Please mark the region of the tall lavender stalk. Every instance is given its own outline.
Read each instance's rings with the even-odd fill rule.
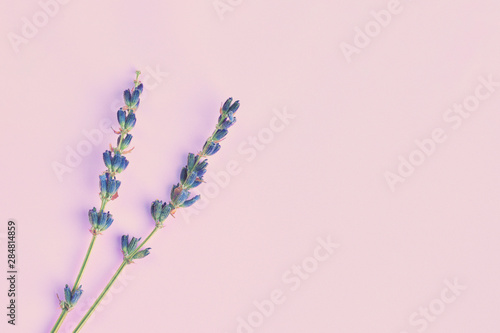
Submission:
[[[51,331],[53,333],[57,332],[67,315],[75,306],[83,292],[82,287],[80,283],[95,242],[97,236],[110,227],[113,222],[113,218],[110,212],[104,211],[107,204],[118,197],[118,190],[122,182],[116,179],[116,175],[124,171],[127,167],[129,162],[124,155],[130,152],[132,149],[127,150],[131,143],[132,135],[128,133],[135,127],[136,120],[136,112],[140,103],[140,96],[143,90],[143,85],[138,79],[141,72],[137,71],[133,89],[124,90],[124,98],[125,106],[118,110],[117,116],[120,129],[114,132],[118,135],[116,147],[110,146],[110,150],[106,150],[103,154],[104,163],[107,169],[99,176],[100,195],[100,207],[98,211],[95,207],[88,211],[89,221],[91,225],[90,231],[92,236],[88,249],[72,289],[67,284],[64,289],[64,299],[60,300],[61,313]]]
[[[190,190],[198,186],[203,183],[203,179],[208,163],[205,157],[213,155],[221,149],[220,141],[224,139],[228,133],[228,129],[237,121],[234,115],[239,107],[239,101],[233,102],[232,98],[228,98],[220,110],[220,114],[216,128],[212,134],[206,141],[201,151],[197,155],[188,153],[187,164],[182,170],[180,176],[180,182],[172,187],[170,195],[170,202],[164,202],[156,199],[151,205],[151,213],[155,226],[148,236],[140,243],[140,238],[133,237],[130,241],[128,235],[122,235],[122,244],[123,261],[117,270],[96,300],[78,324],[73,333],[79,332],[90,317],[125,267],[134,260],[143,258],[149,254],[150,248],[143,248],[146,244],[158,230],[164,227],[164,222],[169,215],[174,215],[177,209],[189,207],[195,203],[200,198],[199,194],[190,198]]]

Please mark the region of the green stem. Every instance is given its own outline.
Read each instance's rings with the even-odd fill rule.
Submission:
[[[77,326],[73,332],[74,333],[79,332],[83,326],[94,312],[96,308],[109,290],[111,288],[115,281],[122,271],[127,264],[128,263],[124,260],[113,276],[99,296],[84,316]]]
[[[73,293],[75,292],[78,287],[87,263],[91,252],[93,248],[97,235],[93,235],[90,243],[85,257],[79,272],[76,280],[73,287],[72,292]]]
[[[128,257],[124,259],[122,263],[108,283],[101,293],[87,312],[81,320],[73,332],[74,333],[79,332],[84,325],[88,320],[114,283],[125,267],[129,262],[129,258],[132,258],[149,240],[156,232],[160,228],[156,226],[143,242],[138,246],[136,250],[130,253]]]
[[[101,201],[100,213],[102,213],[103,212],[108,201],[109,200],[103,199]]]
[[[50,333],[54,333],[58,332],[59,329],[61,325],[68,313],[68,311],[66,310],[62,310],[61,314],[57,320],[54,326],[50,332]]]
[[[88,260],[96,239],[98,235],[93,235],[90,243],[85,257],[80,269],[72,290],[72,295],[76,290],[81,280],[82,276],[87,264]],[[68,312],[68,310],[63,309],[60,316],[51,331],[51,333],[54,333],[58,331],[64,320]]]

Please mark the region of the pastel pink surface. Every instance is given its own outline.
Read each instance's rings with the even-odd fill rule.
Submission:
[[[7,280],[0,278],[0,332],[49,332],[59,313],[56,292],[61,296],[65,284],[73,284],[90,239],[87,210],[99,204],[97,175],[103,171],[102,152],[117,139],[102,122],[110,121],[116,129],[116,113],[123,90],[131,86],[135,70],[140,69],[146,87],[138,113],[129,168],[119,177],[122,182],[119,198],[107,206],[115,218],[115,224],[99,238],[82,281],[84,292],[78,307],[71,312],[60,332],[70,332],[121,262],[119,240],[122,233],[143,238],[153,227],[148,208],[154,199],[167,200],[171,185],[177,182],[188,152],[197,152],[214,127],[221,102],[231,96],[241,101],[237,122],[210,163],[206,182],[198,190],[205,200],[179,213],[150,241],[151,255],[129,267],[82,332],[279,332],[358,333],[471,332],[497,333],[500,326],[499,206],[500,200],[500,85],[493,83],[491,92],[470,112],[450,114],[448,109],[489,90],[482,81],[500,82],[500,2],[491,0],[397,1],[186,1],[180,2],[72,1],[47,9],[48,0],[0,3],[2,65],[1,96],[2,117],[0,179],[0,273],[6,273],[6,223],[10,218],[17,222],[18,269],[17,326],[7,325]],[[56,163],[67,165],[68,151],[77,151],[81,158],[62,175],[53,170]],[[426,153],[418,145],[429,140],[437,128],[445,138]],[[419,163],[401,177],[401,158]],[[23,25],[34,20],[40,25],[23,38]],[[388,172],[405,180],[389,184]],[[43,21],[43,7],[53,14]],[[14,34],[26,40],[11,43]],[[335,247],[320,246],[330,239]]]

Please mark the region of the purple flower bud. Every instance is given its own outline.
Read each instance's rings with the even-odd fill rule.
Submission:
[[[74,292],[73,292],[67,284],[64,289],[64,301],[61,301],[60,304],[61,308],[68,311],[72,309],[77,303],[83,292],[81,284]]]
[[[67,284],[66,285],[64,289],[65,296],[65,300],[68,302],[71,302],[72,294],[71,290]]]
[[[135,126],[136,122],[136,117],[134,113],[129,113],[127,117],[126,118],[125,126],[124,127],[123,126],[124,130],[129,131]]]
[[[162,223],[164,222],[169,215],[172,209],[174,208],[171,204],[163,203],[159,221]]]
[[[226,113],[229,109],[230,107],[232,102],[232,98],[228,98],[223,105],[222,110],[223,113]]]
[[[120,135],[117,139],[117,147],[118,149],[123,151],[124,150],[130,145],[132,139],[132,135],[131,134],[127,134],[121,141],[120,143],[120,139],[121,137]]]
[[[140,92],[139,90],[135,89],[132,94],[131,101],[131,105],[132,107],[136,106],[139,100]]]
[[[221,146],[219,143],[218,143],[207,141],[205,149],[205,155],[210,156],[214,155],[216,153],[220,150]]]
[[[111,151],[107,150],[103,153],[103,158],[105,166],[111,171],[112,169],[111,155]]]
[[[229,108],[228,111],[233,113],[234,115],[238,109],[240,105],[239,101],[234,102]]]
[[[132,98],[131,91],[128,89],[124,91],[124,100],[126,105],[130,107],[132,106]]]
[[[158,200],[155,200],[151,205],[151,214],[153,218],[154,221],[158,223],[159,221],[160,223],[160,218],[162,211],[162,206],[163,202]]]
[[[182,171],[181,169],[180,179],[181,183],[184,183],[187,177],[188,171],[187,167],[183,167]]]
[[[78,301],[82,294],[83,292],[81,284],[77,289],[78,290],[75,290],[71,299],[71,306],[74,307]]]
[[[192,170],[192,169],[198,160],[199,158],[199,156],[191,153],[188,154],[188,159],[187,166],[188,170]]]
[[[220,141],[222,139],[228,134],[228,130],[226,129],[218,129],[213,136],[213,140],[216,141]]]
[[[90,224],[94,227],[96,227],[98,224],[98,214],[96,208],[92,208],[94,209],[89,210],[88,215]]]
[[[190,199],[185,201],[181,206],[182,207],[187,208],[185,207],[190,207],[192,205],[197,201],[200,199],[200,195],[198,195],[194,196],[194,197]]]
[[[152,248],[147,248],[147,249],[139,251],[133,256],[132,260],[139,259],[141,259],[145,257],[150,254],[150,249]]]
[[[143,85],[142,83],[138,85],[135,89],[135,90],[139,91],[140,94],[142,94],[143,90]]]
[[[230,120],[228,119],[223,122],[220,127],[223,129],[226,129],[232,126],[236,122],[236,118],[233,118],[233,120]]]
[[[122,254],[123,252],[124,256],[128,255],[127,246],[128,248],[128,235],[122,235],[121,240]]]
[[[118,109],[117,116],[118,122],[122,129],[125,125],[126,115],[124,110],[120,109],[119,111]]]
[[[179,184],[172,186],[171,197],[172,204],[176,207],[180,206],[188,197],[190,192],[186,190],[181,187],[180,184]]]

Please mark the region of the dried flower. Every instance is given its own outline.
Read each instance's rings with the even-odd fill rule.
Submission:
[[[101,199],[106,200],[112,200],[114,195],[116,194],[121,184],[121,181],[117,180],[116,181],[116,177],[111,177],[109,173],[105,173],[105,174],[99,176],[100,182],[100,188],[101,192],[100,193]]]
[[[98,234],[103,231],[110,227],[113,221],[113,218],[110,212],[100,212],[94,207],[93,209],[89,210],[88,217],[89,215],[89,221],[92,226],[91,232],[94,234]]]
[[[61,309],[68,311],[70,311],[77,303],[83,292],[81,284],[76,290],[72,291],[66,283],[64,290],[65,299],[64,300],[60,300],[60,305]]]
[[[141,238],[137,238],[133,237],[132,238],[129,243],[129,236],[127,235],[123,235],[121,239],[122,252],[125,260],[129,263],[131,263],[136,259],[140,259],[145,257],[150,254],[149,250],[152,248],[148,248],[137,252],[130,258],[129,257],[137,248],[138,245]]]

